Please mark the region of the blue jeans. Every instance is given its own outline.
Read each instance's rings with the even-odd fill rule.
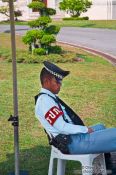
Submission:
[[[116,151],[116,128],[105,128],[105,126],[101,124],[100,124],[90,127],[94,129],[94,132],[90,133],[91,134],[87,133],[81,134],[83,133],[71,135],[72,143],[68,145],[70,154],[80,154],[101,153],[105,153],[112,152]]]

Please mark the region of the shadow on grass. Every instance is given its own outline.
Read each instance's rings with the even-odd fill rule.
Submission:
[[[48,169],[49,160],[50,156],[50,147],[45,146],[41,145],[42,146],[37,146],[33,148],[29,149],[20,150],[20,170],[24,170],[29,172],[29,175],[47,175]],[[0,175],[6,175],[14,171],[14,166],[15,168],[14,161],[14,154],[7,154],[6,156],[8,160],[1,163],[0,164]]]
[[[24,171],[28,172],[28,175],[47,175],[48,173],[49,162],[50,156],[50,150],[51,150],[50,146],[46,146],[40,145],[33,148],[29,149],[20,150],[20,171]],[[8,160],[0,163],[0,175],[8,175],[14,172],[14,166],[15,168],[14,161],[14,154],[8,154],[6,155],[7,159]],[[72,175],[73,173],[76,169],[80,169],[80,164],[75,161],[67,161],[66,172],[67,175]],[[56,159],[54,164],[55,170],[54,172],[56,172]]]

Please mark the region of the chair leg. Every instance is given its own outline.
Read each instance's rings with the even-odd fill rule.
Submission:
[[[49,166],[48,175],[53,175],[54,165],[54,159],[51,155],[50,160]]]
[[[65,170],[66,160],[58,159],[57,164],[57,175],[65,175]]]
[[[102,175],[107,175],[106,168],[105,160],[104,155],[105,154],[101,154],[100,156],[99,163],[100,161]]]
[[[93,160],[86,160],[81,162],[82,164],[82,175],[92,175],[93,173],[93,164],[92,166]]]
[[[99,154],[99,156],[95,159],[94,166],[94,173],[96,174],[97,173],[103,175],[107,175],[105,163],[104,154]]]

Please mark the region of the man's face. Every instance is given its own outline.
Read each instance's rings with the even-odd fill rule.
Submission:
[[[61,86],[61,81],[60,81],[54,77],[52,77],[51,79],[50,77],[49,84],[49,89],[52,93],[57,94],[59,93]]]

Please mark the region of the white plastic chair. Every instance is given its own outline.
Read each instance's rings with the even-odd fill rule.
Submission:
[[[51,154],[49,166],[48,175],[55,175],[53,174],[54,166],[54,161],[55,157],[57,160],[57,175],[65,175],[65,170],[66,160],[73,160],[81,162],[82,166],[82,175],[92,175],[93,169],[94,165],[93,167],[93,160],[99,156],[100,158],[99,157],[99,162],[101,166],[101,169],[102,175],[107,175],[106,170],[104,155],[105,154],[91,154],[75,155],[65,154],[61,153],[58,149],[53,146],[52,146],[51,150]]]

